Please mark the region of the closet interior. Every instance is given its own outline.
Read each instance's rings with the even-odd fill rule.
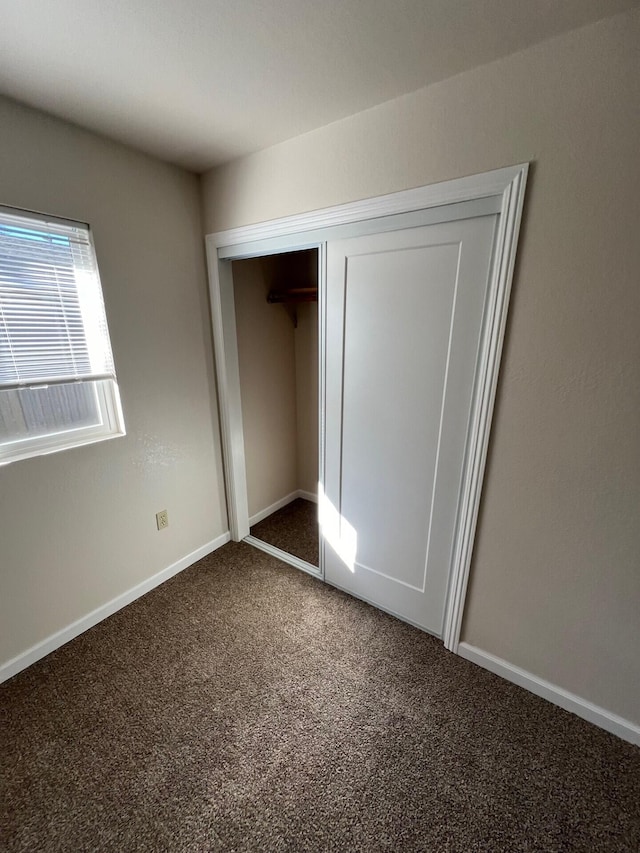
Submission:
[[[319,541],[317,517],[318,451],[318,251],[313,249],[233,261],[234,296],[248,499],[251,535],[315,567],[319,566]]]

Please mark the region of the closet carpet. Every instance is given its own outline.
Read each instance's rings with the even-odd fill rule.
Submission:
[[[319,531],[317,517],[317,505],[310,501],[298,498],[249,529],[251,534],[256,537],[287,552],[296,556],[315,566],[319,566]]]
[[[4,851],[115,851],[237,851],[510,851],[637,851],[640,847],[640,750],[444,650],[438,641],[244,544],[230,543],[1,686],[2,719],[0,848]]]

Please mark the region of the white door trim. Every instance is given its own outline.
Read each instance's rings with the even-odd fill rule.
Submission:
[[[227,498],[231,535],[237,541],[249,535],[245,462],[232,283],[229,258],[247,257],[313,247],[320,249],[319,306],[320,340],[320,428],[321,446],[320,481],[324,483],[324,355],[324,243],[335,229],[350,225],[349,237],[371,230],[371,220],[480,199],[495,199],[498,203],[500,218],[488,291],[467,441],[443,631],[444,645],[457,653],[473,547],[488,445],[528,169],[528,163],[514,166],[370,199],[207,235],[206,243]],[[321,574],[324,561],[321,553]]]

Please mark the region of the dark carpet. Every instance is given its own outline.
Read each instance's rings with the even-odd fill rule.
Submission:
[[[243,544],[229,544],[1,686],[2,720],[0,848],[4,851],[191,851],[565,851],[635,851],[640,849],[640,750],[449,653],[434,639]]]
[[[315,566],[319,566],[319,533],[317,517],[317,505],[310,501],[298,498],[249,529],[251,534],[262,541],[275,546],[288,553],[298,557]]]

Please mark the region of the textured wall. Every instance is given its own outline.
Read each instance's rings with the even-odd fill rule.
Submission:
[[[297,442],[294,325],[284,306],[269,304],[266,299],[274,278],[274,259],[267,257],[233,262],[234,293],[242,408],[249,514],[253,516],[297,489]]]
[[[444,180],[524,161],[533,161],[512,302],[463,639],[632,720],[640,722],[640,523],[640,280],[639,200],[640,13],[636,10],[578,30],[523,52],[395,100],[208,173],[203,180],[206,231],[213,231]]]
[[[318,459],[318,404],[317,309],[316,304],[302,304],[295,307],[297,327],[293,323],[294,308],[266,302],[266,296],[271,288],[304,286],[317,280],[316,252],[299,252],[233,262],[234,291],[249,511],[250,517],[299,489],[315,492],[317,485]]]
[[[14,463],[0,469],[0,662],[6,661],[219,536],[228,529],[224,499],[197,180],[191,175],[6,100],[0,100],[0,203],[86,221],[93,229],[127,431],[126,437]],[[156,531],[155,512],[167,508],[171,526],[162,532]]]
[[[317,303],[303,303],[297,307],[298,323],[295,333],[297,433],[297,458],[298,488],[314,494],[317,492],[318,474],[318,323]]]

